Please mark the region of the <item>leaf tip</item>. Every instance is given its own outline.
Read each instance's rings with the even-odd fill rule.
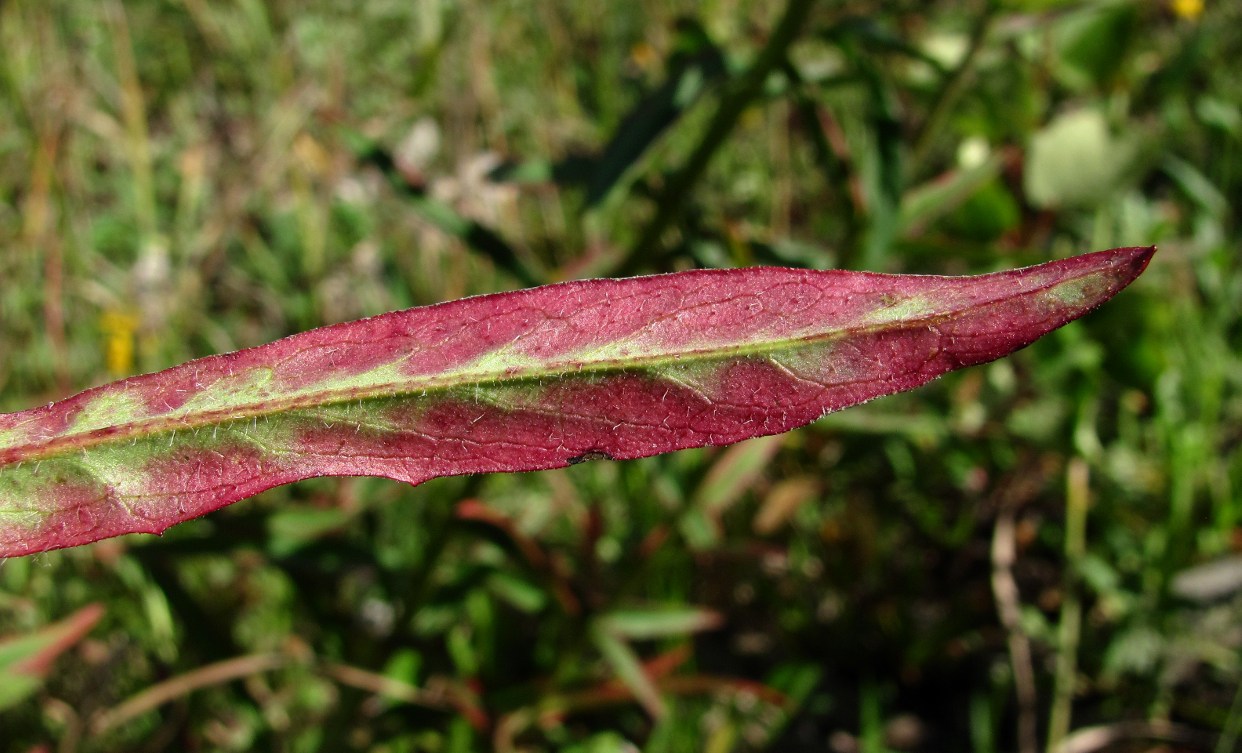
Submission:
[[[1144,272],[1157,250],[1156,245],[1124,247],[1099,252],[1097,254],[1111,256],[1106,262],[1117,272],[1117,276],[1122,282],[1121,288],[1130,283]],[[1093,256],[1089,253],[1086,257]]]

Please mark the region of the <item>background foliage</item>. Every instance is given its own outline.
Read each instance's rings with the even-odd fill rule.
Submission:
[[[0,634],[27,636],[96,602],[101,618],[39,681],[4,667],[29,644],[0,644],[0,742],[7,750],[732,751],[1151,750],[1232,751],[1242,732],[1242,508],[1239,230],[1235,203],[1242,187],[1242,7],[1228,2],[1005,2],[505,1],[11,0],[0,5],[0,410],[19,410],[107,380],[385,310],[574,277],[758,264],[944,273],[984,272],[1117,245],[1160,244],[1152,269],[1116,301],[1012,358],[825,419],[792,435],[620,464],[595,462],[541,474],[443,479],[413,489],[372,479],[306,481],[176,528],[162,539],[130,537],[0,565]]]

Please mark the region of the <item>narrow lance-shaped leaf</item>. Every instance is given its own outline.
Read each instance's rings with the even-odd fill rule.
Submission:
[[[27,697],[39,688],[50,671],[56,658],[84,638],[104,614],[103,606],[96,603],[85,606],[67,618],[27,634],[12,636],[0,636],[0,711],[10,708]]]
[[[785,432],[842,408],[920,385],[952,369],[998,359],[1101,304],[1141,274],[1155,249],[1128,247],[1017,270],[964,278],[762,268],[700,271],[617,280],[588,280],[466,299],[317,329],[248,350],[195,360],[168,370],[111,383],[43,407],[0,416],[0,555],[13,556],[70,546],[131,532],[155,532],[280,484],[322,475],[375,475],[416,484],[442,475],[555,468],[593,458],[625,459]]]

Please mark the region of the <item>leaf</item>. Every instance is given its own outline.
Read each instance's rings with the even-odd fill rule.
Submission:
[[[640,659],[631,646],[615,634],[597,626],[591,632],[594,644],[621,682],[631,691],[636,699],[654,719],[661,719],[667,714],[667,709],[652,679],[644,669]]]
[[[17,556],[134,532],[154,533],[277,485],[323,475],[375,475],[416,484],[443,475],[556,468],[596,458],[625,459],[785,432],[847,406],[918,386],[950,370],[999,358],[1091,310],[1129,284],[1146,267],[1154,248],[1125,248],[971,278],[782,269],[706,270],[618,280],[588,280],[471,298],[317,329],[255,348],[196,360],[171,369],[107,384],[49,405],[0,417],[0,556]]]
[[[600,628],[610,634],[629,640],[645,640],[684,636],[718,627],[722,620],[718,613],[703,608],[682,606],[665,606],[614,610],[598,618],[597,623]]]
[[[807,503],[820,493],[819,479],[811,475],[803,475],[784,479],[775,484],[764,498],[752,522],[752,528],[755,533],[762,536],[769,536],[777,531],[788,522],[802,505]]]
[[[782,441],[775,437],[766,437],[752,440],[736,445],[723,453],[714,463],[694,495],[694,504],[715,519],[720,517],[724,511],[737,501],[770,464],[782,445]]]
[[[692,504],[683,516],[681,523],[682,534],[688,547],[696,551],[702,551],[718,545],[723,534],[721,519],[725,513],[745,492],[753,487],[755,481],[767,468],[783,444],[783,436],[766,436],[745,441],[728,448],[715,460],[694,495]]]
[[[671,125],[675,123],[709,88],[727,76],[727,66],[722,51],[713,43],[707,32],[698,22],[688,18],[678,19],[675,31],[675,44],[668,63],[669,72],[663,84],[639,100],[618,125],[611,139],[599,157],[587,186],[586,204],[589,208],[598,205],[629,170]]]
[[[977,164],[957,168],[923,185],[911,189],[901,198],[900,219],[901,233],[906,237],[918,237],[925,233],[929,224],[959,207],[1000,175],[1004,162],[1004,153],[997,151],[985,157]]]
[[[1116,189],[1134,169],[1141,144],[1137,134],[1126,133],[1116,136],[1112,135],[1102,114],[1094,110],[1082,110],[1062,115],[1032,136],[1024,176],[1024,189],[1031,204],[1040,209],[1091,206],[1116,193]]]
[[[1104,2],[1090,4],[1067,13],[1051,27],[1052,44],[1055,49],[1052,69],[1063,84],[1074,90],[1080,91],[1094,86],[1106,89],[1115,82],[1126,63],[1135,59],[1131,51],[1140,35],[1139,8],[1131,2]]]
[[[103,615],[105,609],[99,604],[90,604],[62,620],[25,635],[0,638],[0,710],[11,707],[37,690],[49,672],[55,659],[85,637]]]

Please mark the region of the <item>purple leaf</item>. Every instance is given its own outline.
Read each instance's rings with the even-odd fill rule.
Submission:
[[[317,476],[381,476],[415,484],[443,475],[556,468],[594,458],[627,459],[788,431],[841,408],[918,386],[950,370],[997,359],[1095,308],[1137,278],[1155,248],[1124,248],[978,277],[906,276],[767,268],[695,271],[649,277],[589,280],[472,298],[316,329],[256,348],[200,359],[164,371],[114,382],[46,406],[0,416],[0,556],[18,556],[133,532],[154,533],[277,485]]]

